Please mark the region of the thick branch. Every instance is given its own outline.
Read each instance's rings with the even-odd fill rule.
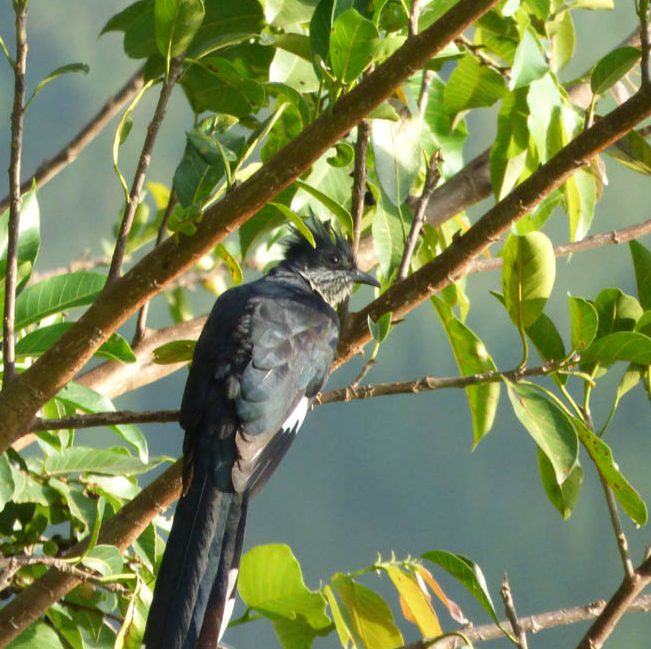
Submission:
[[[480,254],[516,221],[536,206],[545,196],[558,187],[579,167],[619,139],[634,127],[637,123],[651,114],[651,91],[642,90],[607,116],[583,132],[503,199],[486,212],[483,217],[463,235],[457,239],[435,259],[404,280],[396,283],[374,302],[348,320],[349,325],[340,344],[337,364],[341,364],[360,351],[370,338],[367,322],[368,317],[375,321],[384,313],[391,312],[398,320],[431,295],[463,275],[474,258]]]
[[[3,382],[5,386],[12,380],[15,370],[15,307],[18,267],[18,247],[21,200],[20,178],[22,153],[25,93],[26,87],[27,34],[26,30],[27,14],[27,0],[14,1],[16,45],[16,57],[14,67],[14,93],[11,120],[10,162],[8,171],[9,177],[10,196],[6,269],[5,274],[3,328],[3,367],[4,371]]]
[[[353,239],[352,244],[353,254],[356,255],[359,248],[359,244],[361,239],[362,223],[365,202],[366,184],[366,155],[368,146],[370,131],[370,126],[367,120],[362,120],[357,127],[357,137],[355,145],[355,150],[352,193],[352,197],[351,202],[352,206],[351,210],[353,218]]]
[[[91,143],[101,132],[104,128],[119,112],[124,106],[132,100],[143,86],[143,71],[140,67],[117,93],[110,97],[92,119],[58,152],[51,158],[43,162],[29,177],[21,186],[21,192],[25,193],[31,189],[33,181],[38,187],[42,187],[76,159],[83,149]],[[4,211],[9,205],[9,196],[5,196],[0,202],[0,212]]]
[[[79,371],[100,345],[146,301],[161,290],[162,286],[195,264],[208,250],[252,216],[269,200],[293,181],[377,105],[389,97],[393,89],[426,63],[438,51],[496,4],[498,0],[461,0],[428,29],[413,37],[349,93],[345,95],[326,113],[305,128],[302,134],[290,143],[246,181],[236,187],[205,213],[193,236],[176,235],[151,252],[121,278],[110,283],[96,301],[52,348],[14,381],[0,396],[0,451],[5,449],[26,430],[39,408],[65,385]]]

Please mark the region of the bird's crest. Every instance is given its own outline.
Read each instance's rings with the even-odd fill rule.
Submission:
[[[312,215],[305,223],[312,234],[315,242],[314,246],[297,228],[292,226],[290,236],[284,241],[285,255],[286,260],[298,259],[312,256],[315,250],[331,250],[339,252],[350,264],[354,265],[352,250],[350,243],[338,233],[334,229],[329,223],[324,223]]]

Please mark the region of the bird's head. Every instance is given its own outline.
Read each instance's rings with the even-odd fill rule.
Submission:
[[[359,270],[349,242],[335,232],[329,224],[324,224],[313,217],[308,224],[316,245],[314,247],[297,231],[286,241],[285,259],[281,265],[299,274],[308,284],[315,291],[329,304],[334,307],[349,296],[355,283],[363,283],[373,286],[379,287],[379,283],[369,274]]]

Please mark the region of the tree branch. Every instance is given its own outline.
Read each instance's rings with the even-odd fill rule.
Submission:
[[[528,649],[528,645],[525,632],[518,618],[513,599],[510,586],[507,576],[505,572],[500,592],[505,608],[506,614],[511,626],[514,635],[517,642],[517,646],[521,649]]]
[[[148,126],[146,135],[140,155],[128,199],[120,226],[114,251],[109,270],[108,281],[113,283],[120,275],[128,238],[139,201],[147,170],[149,166],[155,141],[166,113],[168,103],[174,86],[180,75],[182,68],[182,57],[176,57],[171,61],[169,73],[165,78],[153,116]]]
[[[206,211],[193,236],[179,235],[169,239],[147,255],[122,277],[109,284],[95,302],[45,355],[41,357],[0,394],[0,451],[5,449],[26,430],[39,408],[71,379],[92,356],[96,349],[146,301],[162,290],[164,285],[192,266],[211,248],[252,216],[268,201],[287,186],[376,106],[387,98],[399,84],[424,65],[437,52],[496,4],[498,0],[460,0],[434,24],[408,41],[356,87],[342,98],[247,180],[236,186],[221,200]]]
[[[363,212],[364,212],[366,187],[366,155],[368,146],[370,131],[370,126],[367,120],[361,120],[357,126],[357,137],[355,145],[355,152],[353,176],[352,195],[351,201],[352,205],[351,210],[353,218],[353,238],[352,245],[353,253],[356,257],[361,237]]]
[[[606,606],[605,601],[601,600],[596,602],[574,607],[561,609],[519,618],[519,623],[524,632],[534,634],[547,629],[574,624],[595,618],[603,612]],[[501,628],[495,624],[487,624],[485,625],[464,627],[460,630],[472,642],[496,640],[505,638]],[[399,649],[453,649],[461,644],[458,638],[445,638],[440,641],[432,640],[424,640],[411,643]],[[625,612],[651,612],[651,595],[639,596],[631,602]],[[502,621],[501,626],[506,626],[508,622]]]
[[[143,86],[143,69],[139,68],[134,74],[113,96],[109,97],[95,116],[58,152],[51,158],[43,162],[29,177],[21,186],[21,192],[25,193],[30,190],[33,181],[40,189],[68,165],[74,162],[83,149],[94,140],[111,120],[118,114],[122,107],[131,101]],[[5,196],[0,202],[0,212],[4,211],[9,205],[9,196]]]
[[[468,231],[457,239],[437,257],[404,280],[397,282],[376,300],[361,311],[350,316],[348,326],[340,343],[336,365],[341,364],[360,351],[371,337],[366,323],[368,317],[375,321],[385,313],[392,312],[395,319],[399,319],[431,295],[461,277],[466,271],[472,260],[485,250],[517,220],[534,208],[545,196],[558,187],[579,167],[619,139],[634,127],[637,123],[651,114],[651,90],[642,89],[633,97],[579,135],[504,198],[487,211]]]
[[[174,410],[144,411],[129,411],[131,410],[98,412],[87,414],[73,415],[55,419],[36,418],[29,428],[33,431],[76,429],[129,424],[154,423],[163,423],[178,422],[180,411],[176,409]]]
[[[11,131],[9,177],[10,196],[5,286],[3,324],[3,388],[11,381],[15,372],[15,308],[18,268],[18,247],[21,205],[22,201],[20,184],[26,85],[25,81],[27,52],[27,34],[26,30],[27,14],[27,0],[14,1],[16,46],[16,56],[13,68],[14,72],[14,93],[11,120]]]

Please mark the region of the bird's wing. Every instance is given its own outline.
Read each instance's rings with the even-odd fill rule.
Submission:
[[[312,399],[323,385],[328,375],[336,349],[338,337],[338,321],[333,310],[311,294],[300,294],[272,300],[264,299],[259,302],[252,318],[251,339],[253,343],[250,360],[240,380],[236,408],[241,424],[236,436],[237,458],[232,475],[236,491],[257,491],[266,481],[282,458],[301,425]]]

